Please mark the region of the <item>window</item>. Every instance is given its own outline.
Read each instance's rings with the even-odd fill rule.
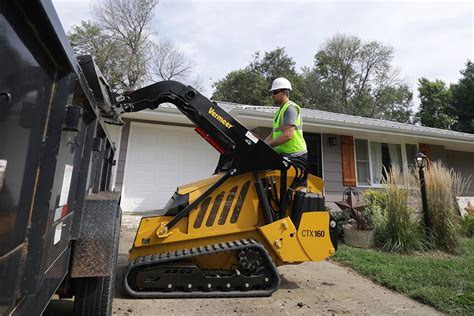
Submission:
[[[368,144],[367,140],[356,139],[355,143],[356,151],[356,165],[357,183],[361,185],[371,185],[370,171],[369,167],[370,163],[369,161]]]
[[[416,154],[417,150],[417,145],[413,144],[406,144],[406,157],[409,170],[413,169],[415,166],[414,155]]]
[[[403,166],[401,152],[401,145],[397,144],[389,144],[385,143],[371,142],[370,145],[371,155],[372,165],[373,184],[380,184],[385,177],[386,179],[386,172],[389,172],[393,166],[398,166],[403,171]]]
[[[356,139],[355,142],[356,166],[357,176],[357,185],[367,186],[380,184],[386,176],[386,172],[389,172],[393,166],[398,166],[400,170],[404,170],[408,166],[409,169],[413,164],[413,157],[417,149],[417,145],[413,144],[406,144],[406,145],[386,143],[376,142],[369,142],[368,140]]]

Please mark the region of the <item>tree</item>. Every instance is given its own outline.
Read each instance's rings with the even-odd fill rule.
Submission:
[[[418,84],[418,89],[420,101],[421,101],[419,110],[416,115],[422,125],[432,127],[444,129],[449,129],[454,125],[455,121],[452,115],[450,115],[450,104],[452,97],[450,90],[443,81],[439,80],[431,81],[425,78],[420,78]]]
[[[150,53],[151,44],[150,37],[150,26],[154,13],[154,9],[158,4],[158,0],[102,0],[93,6],[93,12],[97,25],[102,29],[112,38],[115,43],[123,48],[122,52],[124,53],[122,60],[125,66],[123,76],[120,81],[121,88],[125,90],[131,90],[139,87],[144,80],[147,69],[147,64],[151,58]]]
[[[356,37],[349,37],[342,35],[337,35],[326,42],[325,47],[316,53],[315,58],[315,67],[314,72],[321,81],[322,85],[326,81],[332,93],[337,106],[337,112],[342,113],[350,113],[348,102],[351,91],[350,84],[355,80],[355,71],[354,66],[361,47],[361,41]]]
[[[328,40],[315,55],[313,67],[303,67],[301,73],[296,72],[294,60],[288,56],[284,48],[279,47],[269,52],[265,52],[263,56],[258,52],[254,55],[252,60],[246,68],[230,73],[223,79],[214,83],[214,98],[234,102],[243,102],[258,105],[272,105],[267,91],[274,79],[278,77],[286,77],[292,82],[293,90],[290,95],[291,99],[304,107],[313,108],[334,112],[391,120],[408,123],[412,122],[412,106],[413,94],[405,83],[399,79],[398,71],[390,65],[393,58],[393,48],[374,41],[364,43],[356,36],[336,35]]]
[[[301,91],[302,81],[300,75],[296,72],[294,60],[288,56],[284,48],[277,48],[269,52],[265,52],[262,58],[260,52],[255,53],[252,60],[246,68],[230,72],[226,77],[218,81],[213,84],[214,92],[213,99],[224,101],[249,104],[254,105],[274,105],[270,97],[269,89],[273,80],[278,77],[286,77],[292,84],[293,89],[291,93],[291,99],[298,103],[303,100]]]
[[[297,75],[295,68],[295,63],[293,59],[286,54],[285,48],[278,47],[270,52],[265,52],[262,58],[259,51],[255,53],[251,62],[249,66],[250,69],[264,78],[270,82],[274,79],[283,76],[292,77]]]
[[[331,112],[340,112],[339,100],[341,99],[339,85],[337,81],[333,78],[324,77],[316,68],[303,67],[303,72],[302,77],[303,83],[304,105],[309,108],[319,109]]]
[[[364,42],[355,36],[338,34],[328,40],[315,55],[313,68],[303,68],[303,73],[306,103],[315,108],[336,112],[377,118],[397,120],[404,122],[410,122],[412,96],[407,87],[398,77],[398,71],[390,65],[393,58],[393,48],[382,44],[376,41]]]
[[[169,80],[173,79],[178,80],[185,78],[192,72],[193,65],[190,61],[185,58],[184,54],[176,50],[171,42],[164,42],[159,44],[154,44],[154,57],[152,63],[152,73],[161,80]]]
[[[385,112],[380,113],[376,116],[390,121],[409,123],[413,122],[412,116],[413,116],[412,108],[413,94],[409,87],[405,84],[401,84],[395,87],[391,86],[386,86],[376,93],[376,100],[379,104],[374,104],[373,111],[377,109],[386,108]],[[375,112],[371,112],[368,117],[374,117]]]
[[[80,26],[74,25],[68,35],[73,49],[77,55],[91,54],[94,58],[95,62],[104,75],[111,87],[115,90],[119,88],[123,88],[123,74],[127,72],[126,69],[127,65],[124,57],[126,53],[122,46],[106,33],[96,24],[90,21],[82,21]]]
[[[261,76],[249,69],[231,71],[225,78],[214,83],[213,87],[215,91],[212,97],[215,100],[244,104],[257,105],[271,105],[265,100],[269,99],[268,92],[268,88],[266,80]]]
[[[174,47],[173,43],[169,41],[165,41],[158,43],[152,43],[153,50],[150,64],[149,75],[150,80],[154,82],[164,80],[175,80],[192,85],[196,90],[202,90],[202,85],[200,77],[194,74],[195,64],[188,59],[187,59],[185,55]]]
[[[167,80],[177,80],[187,82],[198,88],[201,86],[200,78],[193,74],[194,64],[187,60],[185,56],[175,48],[171,42],[161,41],[157,44],[152,38],[151,25],[154,10],[158,4],[158,0],[100,0],[92,8],[94,21],[82,21],[80,25],[73,26],[68,36],[76,54],[89,54],[93,56],[96,63],[104,74],[109,84],[113,90],[134,90],[148,81]]]
[[[268,91],[271,86],[273,80],[279,77],[286,77],[292,84],[291,99],[301,105],[303,101],[302,84],[302,80],[301,75],[298,74],[295,68],[295,61],[288,55],[283,47],[279,47],[269,52],[264,53],[263,58],[258,51],[254,54],[253,59],[249,66],[249,69],[266,80],[266,85],[263,92],[268,96]],[[273,105],[271,98],[267,97],[264,104]]]
[[[465,66],[467,67],[461,73],[463,77],[455,84],[451,85],[452,96],[451,111],[455,116],[457,121],[455,125],[456,130],[469,133],[474,133],[474,65],[469,59]]]

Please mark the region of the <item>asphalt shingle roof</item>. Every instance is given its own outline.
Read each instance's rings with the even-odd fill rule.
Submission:
[[[329,125],[335,127],[343,127],[363,128],[375,131],[388,131],[413,135],[444,138],[455,140],[472,142],[474,147],[474,134],[463,133],[454,131],[415,125],[365,117],[336,113],[312,109],[303,108],[302,113],[305,123],[322,124]],[[266,106],[257,106],[240,104],[228,102],[217,102],[218,105],[227,112],[231,114],[236,111],[241,111],[249,113],[257,113],[272,118],[278,107]],[[159,107],[170,108],[176,108],[172,103],[164,103]]]
[[[410,124],[395,122],[384,120],[351,115],[330,112],[312,109],[303,108],[302,111],[303,118],[307,119],[314,122],[326,122],[330,124],[350,126],[357,126],[364,127],[368,129],[379,130],[384,129],[405,132],[411,134],[435,136],[461,140],[466,141],[472,141],[474,147],[474,134],[465,133]],[[272,114],[276,112],[277,107],[267,106],[260,106],[244,105],[226,102],[217,102],[220,107],[229,112],[235,109],[239,109],[247,111],[252,111]]]

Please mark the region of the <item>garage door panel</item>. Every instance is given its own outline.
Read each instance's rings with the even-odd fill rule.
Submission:
[[[121,205],[124,212],[131,213],[163,208],[178,186],[210,176],[213,172],[218,162],[219,154],[191,128],[176,127],[153,124],[137,123],[133,122],[130,129],[126,161]]]

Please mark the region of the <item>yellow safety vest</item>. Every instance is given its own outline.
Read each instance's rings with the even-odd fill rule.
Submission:
[[[274,139],[281,135],[283,131],[284,123],[284,114],[287,109],[289,105],[293,105],[296,109],[298,113],[295,129],[292,138],[283,144],[273,148],[280,154],[291,154],[308,150],[304,138],[302,129],[303,125],[301,117],[301,110],[300,106],[295,103],[291,101],[287,101],[275,114],[273,122],[273,129],[272,138]]]

